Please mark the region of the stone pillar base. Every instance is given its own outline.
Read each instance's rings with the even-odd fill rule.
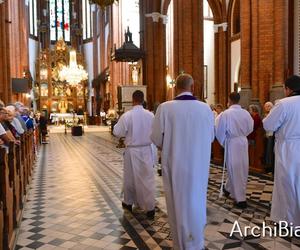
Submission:
[[[252,89],[249,87],[242,87],[240,92],[239,93],[241,98],[240,100],[240,104],[243,108],[248,109],[248,107],[250,104],[250,103],[252,96]]]
[[[270,91],[270,101],[274,103],[275,103],[275,100],[281,99],[285,97],[284,94],[283,85],[281,84],[277,84],[273,85]]]

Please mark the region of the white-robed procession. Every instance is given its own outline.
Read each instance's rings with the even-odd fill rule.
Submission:
[[[133,93],[133,109],[122,115],[118,122],[114,127],[113,133],[118,137],[125,137],[125,142],[126,148],[124,154],[124,173],[123,186],[124,196],[123,207],[132,210],[132,206],[135,205],[143,209],[147,212],[148,217],[153,217],[155,212],[155,191],[154,166],[153,146],[150,137],[154,114],[144,109],[142,105],[144,98],[143,92],[138,90]]]
[[[275,132],[275,176],[272,200],[271,219],[276,222],[285,221],[293,225],[300,226],[300,156],[299,158],[300,147],[300,77],[296,76],[293,76],[286,81],[285,86],[286,98],[279,100],[277,104],[272,108],[270,113],[263,121],[264,130]]]
[[[192,96],[191,92],[193,85],[193,79],[188,75],[182,75],[177,78],[177,90],[178,96],[172,101],[166,102],[160,105],[155,116],[151,137],[155,145],[162,149],[162,174],[168,214],[168,219],[171,229],[173,237],[173,245],[174,249],[182,249],[195,250],[204,248],[204,229],[206,222],[206,196],[208,181],[211,144],[214,138],[214,117],[210,107],[206,104],[197,100]],[[193,130],[193,134],[189,133]]]
[[[211,145],[215,137],[224,148],[224,160],[223,177],[226,168],[227,178],[225,188],[221,179],[221,192],[227,197],[231,196],[235,202],[236,207],[242,209],[247,208],[247,199],[246,194],[249,169],[248,141],[247,136],[254,130],[254,122],[249,112],[239,105],[240,95],[236,92],[232,92],[229,96],[228,109],[222,112],[215,118],[213,112],[207,104],[197,100],[192,94],[194,80],[189,74],[180,74],[176,80],[176,91],[177,95],[173,100],[165,102],[159,105],[155,115],[142,107],[143,98],[139,99],[133,94],[133,109],[123,114],[114,128],[114,134],[118,137],[125,137],[126,148],[124,154],[124,199],[122,203],[123,208],[132,211],[132,206],[138,206],[146,211],[148,218],[155,219],[155,180],[153,167],[156,155],[155,144],[161,152],[161,159],[162,177],[167,207],[168,219],[172,234],[174,249],[183,250],[191,250],[204,249],[204,238],[206,222],[206,207],[211,151]],[[265,130],[275,132],[276,139],[275,154],[275,182],[272,202],[271,219],[275,222],[284,221],[300,226],[300,161],[297,156],[300,145],[300,133],[297,127],[300,122],[300,78],[295,76],[286,81],[286,98],[280,100],[263,122]]]
[[[225,148],[225,158],[224,156],[228,176],[224,190],[225,195],[231,195],[239,207],[246,208],[246,192],[249,167],[248,144],[247,136],[253,131],[254,122],[249,113],[238,104],[240,99],[239,93],[231,93],[229,96],[230,107],[219,115],[216,119],[216,137],[221,145]]]

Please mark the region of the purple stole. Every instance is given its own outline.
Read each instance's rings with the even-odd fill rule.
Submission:
[[[194,96],[190,95],[180,95],[182,96],[178,96],[173,99],[175,100],[197,100]]]

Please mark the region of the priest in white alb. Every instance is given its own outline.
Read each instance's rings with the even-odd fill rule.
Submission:
[[[134,205],[145,210],[149,219],[153,219],[155,214],[155,183],[153,151],[152,151],[150,135],[154,116],[150,111],[144,109],[142,105],[144,101],[144,95],[142,91],[137,90],[132,94],[133,104],[133,109],[127,112],[121,116],[113,131],[114,135],[118,137],[125,137],[125,142],[126,148],[124,154],[124,178],[123,182],[124,194],[124,200],[122,203],[123,208],[132,211],[132,206]]]
[[[219,142],[225,149],[225,154],[224,158],[226,163],[228,177],[226,183],[224,190],[225,195],[227,196],[231,195],[236,202],[236,206],[242,209],[247,208],[246,197],[246,191],[248,176],[249,166],[248,143],[247,137],[253,130],[254,122],[248,111],[243,109],[239,104],[240,97],[239,93],[233,92],[229,96],[229,108],[220,114],[216,119],[216,136]]]
[[[174,100],[163,103],[159,106],[155,115],[151,138],[155,145],[162,149],[161,157],[162,159],[162,174],[167,206],[168,220],[171,228],[174,249],[189,250],[195,250],[204,249],[204,230],[206,222],[206,201],[209,172],[209,167],[211,151],[211,144],[214,138],[214,116],[209,106],[206,104],[197,100],[192,94],[194,80],[189,74],[180,74],[176,80],[176,90],[177,96]]]
[[[299,155],[300,149],[300,77],[295,75],[286,80],[285,85],[285,92],[286,98],[281,99],[271,110],[267,117],[263,121],[264,130],[275,132],[275,173],[271,212],[271,219],[275,222],[284,221],[295,226],[300,226],[300,159]]]

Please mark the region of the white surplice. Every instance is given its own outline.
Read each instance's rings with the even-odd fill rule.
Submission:
[[[159,106],[155,116],[151,138],[155,145],[162,148],[162,174],[167,206],[168,218],[172,233],[174,249],[195,250],[204,249],[204,229],[206,222],[206,200],[209,171],[209,166],[211,151],[211,144],[214,138],[214,116],[209,106],[202,102],[195,100],[174,100],[163,103]],[[186,95],[192,95],[189,93],[182,93]]]
[[[296,226],[300,226],[300,159],[299,155],[300,149],[300,96],[295,96],[282,99],[275,105],[267,117],[263,121],[264,130],[275,132],[275,173],[271,213],[271,220],[277,222],[282,221],[286,221]]]
[[[251,116],[248,111],[242,109],[240,105],[231,105],[228,109],[221,113],[216,119],[216,136],[220,144],[224,147],[226,147],[226,164],[228,177],[225,186],[226,190],[230,192],[231,196],[238,202],[246,201],[246,191],[249,168],[248,142],[247,137],[253,130],[254,122]]]
[[[152,211],[155,207],[155,179],[153,153],[150,136],[154,115],[150,112],[146,110],[140,105],[136,105],[132,109],[121,116],[113,131],[114,135],[118,137],[125,137],[126,148],[124,154],[124,198],[124,202],[128,205],[135,205],[147,211]]]

